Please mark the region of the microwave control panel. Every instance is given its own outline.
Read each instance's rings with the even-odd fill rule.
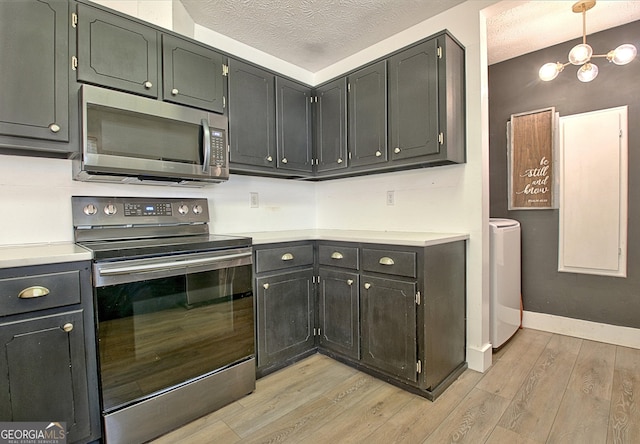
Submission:
[[[210,164],[216,166],[225,167],[227,163],[227,146],[225,134],[225,131],[220,129],[212,128],[210,132],[211,154],[211,159]]]

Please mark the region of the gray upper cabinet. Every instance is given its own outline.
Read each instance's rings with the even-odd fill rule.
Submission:
[[[68,5],[66,1],[42,1],[26,0],[22,1],[0,1],[0,78],[4,84],[0,92],[0,147],[30,147],[51,151],[69,151],[67,143],[56,145],[48,142],[34,147],[32,143],[18,138],[30,138],[44,141],[65,142],[69,140],[69,93],[68,28],[69,24]]]
[[[246,168],[254,166],[267,171],[275,170],[276,164],[275,85],[275,75],[267,71],[234,59],[230,59],[228,80],[229,96],[228,114],[229,118],[230,162],[232,170]]]
[[[391,125],[390,135],[391,143],[392,159],[403,159],[428,155],[438,154],[440,147],[438,141],[438,97],[437,40],[433,39],[398,54],[390,58],[389,89],[390,89],[389,114]]]
[[[77,46],[77,81],[105,86],[154,98],[158,98],[159,54],[159,40],[158,33],[154,28],[143,25],[123,17],[78,3]]]
[[[390,158],[392,163],[405,164],[404,160],[432,165],[451,163],[460,163],[465,161],[464,70],[464,51],[445,33],[394,55],[389,60],[389,109],[390,131]]]
[[[379,164],[387,162],[388,158],[387,143],[387,62],[384,60],[355,72],[348,77],[349,85],[349,136],[350,166],[354,167]]]
[[[315,144],[316,156],[316,172],[320,173],[330,170],[343,169],[347,167],[347,85],[346,78],[340,78],[315,90],[315,128],[316,140]]]
[[[276,89],[276,107],[277,149],[278,153],[277,166],[280,169],[306,173],[312,173],[312,121],[311,98],[311,88],[277,76],[275,81]]]
[[[164,100],[207,110],[223,114],[224,80],[224,58],[222,54],[216,52],[211,49],[167,34],[162,34],[163,93]]]

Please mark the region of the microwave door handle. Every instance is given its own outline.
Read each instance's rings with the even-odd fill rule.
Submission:
[[[203,158],[202,173],[209,173],[210,164],[211,156],[211,134],[207,119],[202,119],[201,124],[203,128],[203,138],[202,142],[203,152]]]

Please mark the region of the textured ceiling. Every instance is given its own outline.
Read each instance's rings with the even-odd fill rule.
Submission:
[[[312,72],[316,72],[338,61],[458,4],[464,0],[180,0],[193,20],[200,25]],[[574,1],[532,1],[504,0],[487,9],[487,35],[489,65],[582,36],[582,16],[571,11]],[[640,19],[640,1],[599,0],[594,8],[587,12],[587,33],[589,34]]]
[[[310,71],[315,72],[460,3],[465,0],[180,0],[195,23]]]

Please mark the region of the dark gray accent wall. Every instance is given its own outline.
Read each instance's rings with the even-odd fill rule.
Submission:
[[[584,84],[576,79],[577,67],[570,65],[552,82],[543,82],[538,79],[538,68],[547,62],[565,61],[569,51],[581,38],[489,66],[490,158],[490,217],[504,217],[520,220],[522,228],[522,289],[524,310],[640,329],[640,58],[625,66],[617,66],[602,59],[594,59],[599,68],[599,75],[593,82]],[[628,227],[628,267],[627,278],[619,278],[558,272],[558,226],[559,212],[555,210],[532,210],[508,211],[506,124],[512,114],[536,110],[553,106],[563,116],[609,108],[628,105],[628,160],[629,164]],[[587,36],[587,41],[598,55],[623,43],[632,43],[640,48],[640,20],[629,24]]]

